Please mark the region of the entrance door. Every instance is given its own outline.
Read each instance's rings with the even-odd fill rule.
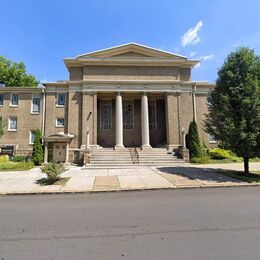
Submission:
[[[53,146],[53,161],[56,162],[65,162],[66,156],[66,144],[64,143],[54,143]]]

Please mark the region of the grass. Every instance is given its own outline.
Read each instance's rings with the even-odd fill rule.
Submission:
[[[249,175],[245,175],[245,173],[240,171],[228,171],[224,170],[219,172],[219,173],[226,176],[238,179],[245,182],[252,183],[259,183],[260,181],[260,171],[256,171],[248,174]]]
[[[37,180],[37,182],[35,183],[42,185],[40,186],[51,185],[57,185],[64,186],[70,178],[71,177],[68,177],[64,178],[60,178],[54,181],[50,181],[48,178],[44,178]]]
[[[243,158],[239,157],[232,156],[231,158],[221,159],[211,159],[210,157],[206,156],[205,157],[199,158],[193,158],[191,161],[191,163],[198,164],[218,164],[235,163],[241,163],[243,162]],[[252,158],[254,159],[250,159],[249,162],[260,162],[260,158]]]

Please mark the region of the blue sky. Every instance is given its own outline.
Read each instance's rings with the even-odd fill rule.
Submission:
[[[80,54],[130,42],[135,42],[157,48],[181,54],[194,59],[202,59],[202,63],[193,70],[193,79],[214,82],[217,75],[217,70],[221,65],[228,53],[240,46],[248,46],[255,49],[256,53],[260,55],[260,0],[254,0],[195,0],[191,1],[185,0],[179,1],[169,0],[58,0],[0,0],[1,13],[0,18],[1,29],[0,38],[0,54],[14,61],[22,61],[26,64],[28,72],[34,74],[40,81],[54,81],[62,79],[68,79],[68,73],[62,59],[68,57],[73,57]]]

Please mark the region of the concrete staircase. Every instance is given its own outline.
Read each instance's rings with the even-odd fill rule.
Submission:
[[[178,158],[175,156],[165,148],[154,148],[147,150],[142,150],[138,147],[137,150],[139,157],[139,164],[136,157],[133,148],[127,148],[120,150],[115,150],[112,148],[102,148],[98,149],[92,149],[91,161],[90,165],[85,167],[92,168],[106,168],[110,167],[117,168],[127,167],[150,166],[164,166],[171,165],[175,163],[185,162],[183,160]]]

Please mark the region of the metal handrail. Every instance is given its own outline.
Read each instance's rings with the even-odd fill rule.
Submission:
[[[134,141],[132,141],[133,149],[134,150],[130,150],[130,153],[132,158],[133,164],[139,164],[139,154],[136,147],[134,143]]]

